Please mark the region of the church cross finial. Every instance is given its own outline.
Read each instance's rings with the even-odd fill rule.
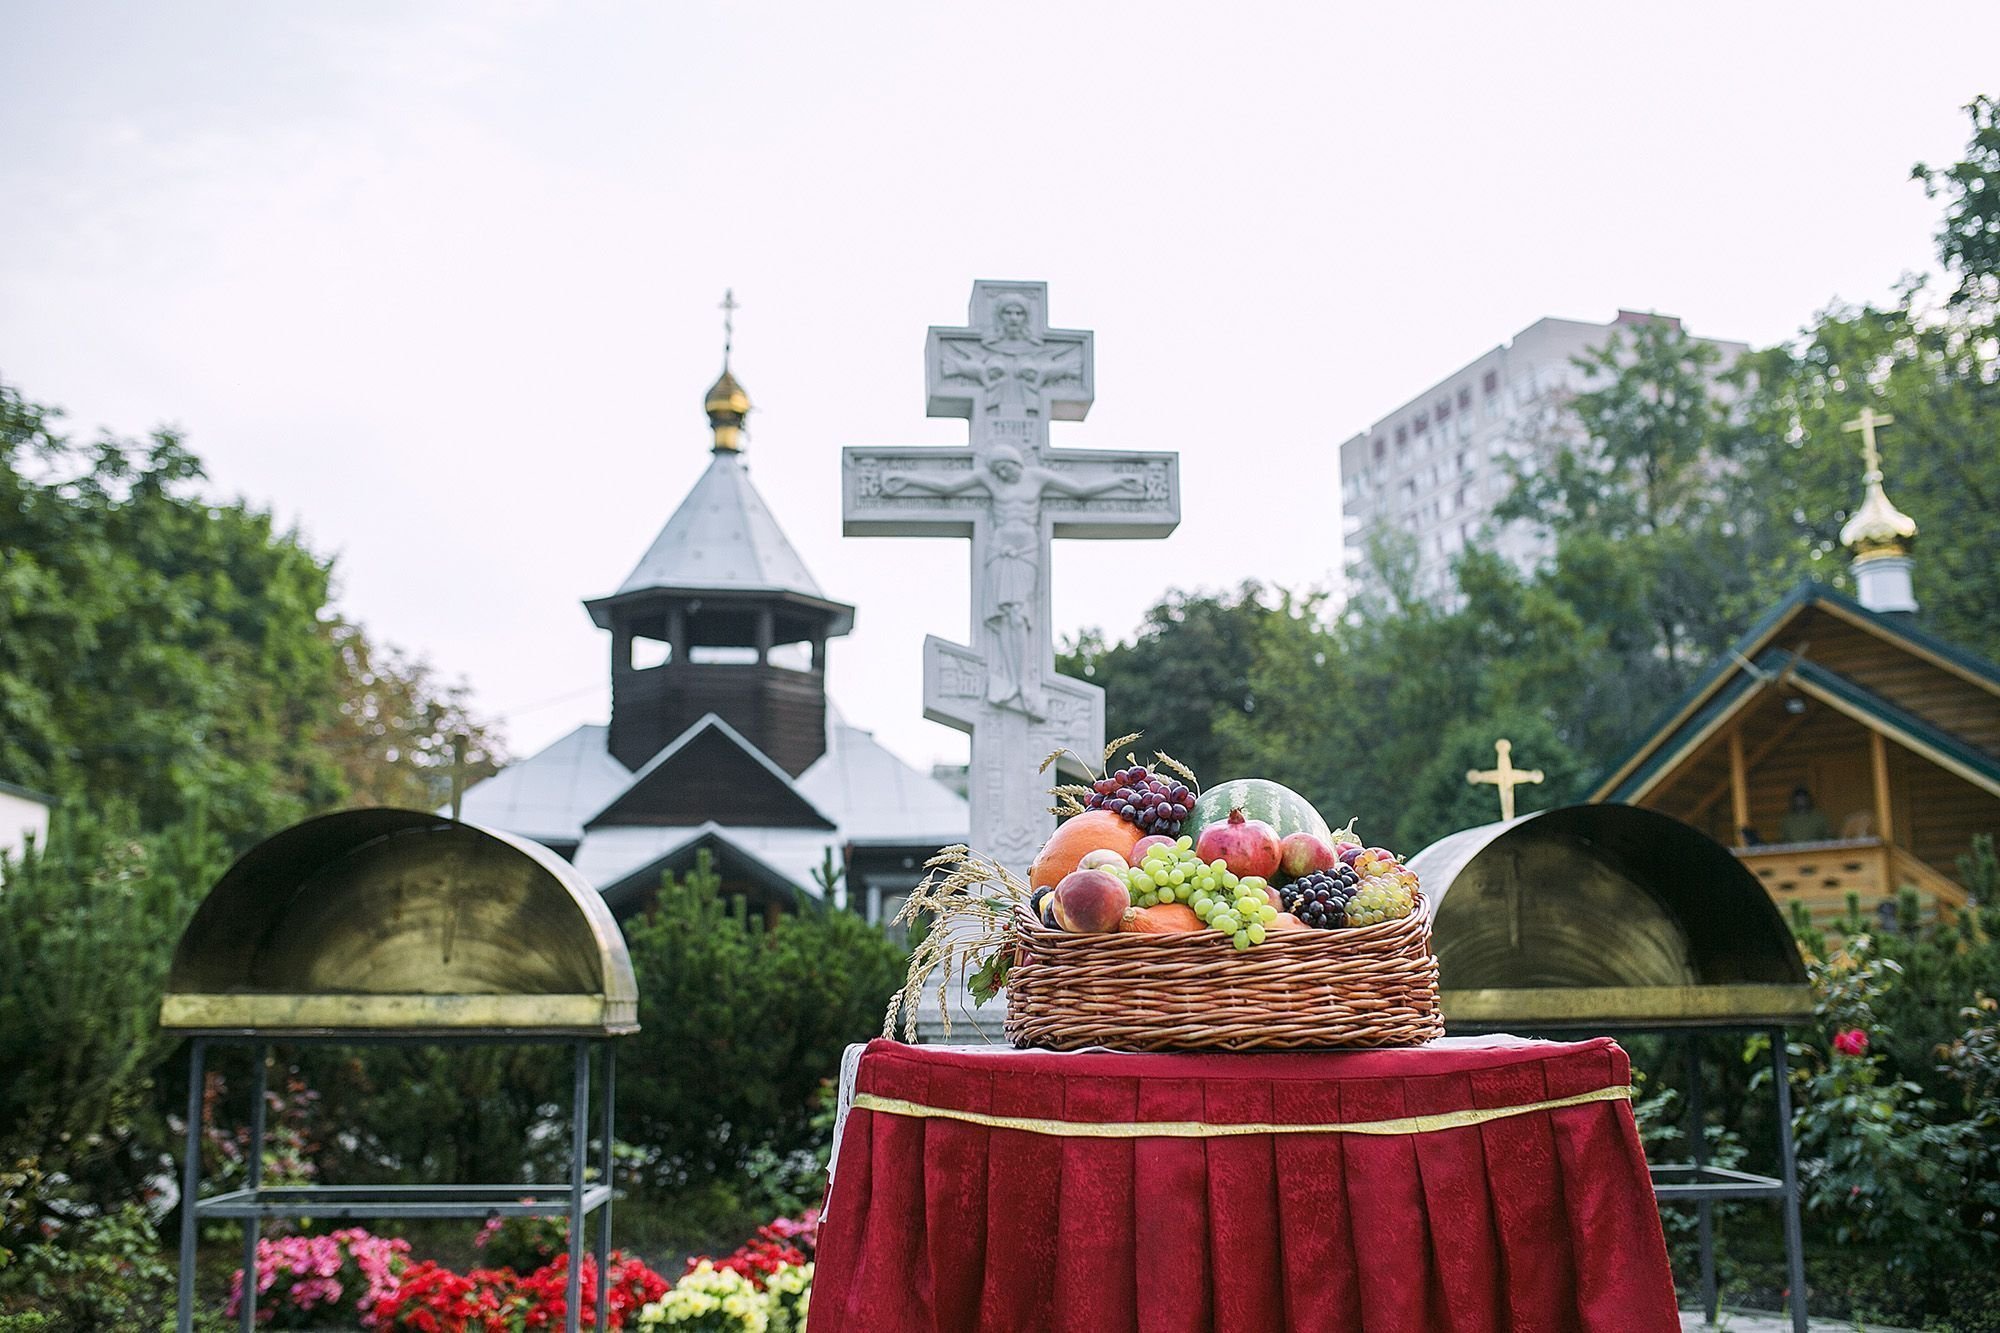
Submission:
[[[726,288],[724,300],[720,304],[718,308],[724,312],[725,345],[724,350],[724,371],[728,370],[733,341],[733,313],[739,306],[733,295],[733,288]]]
[[[1864,480],[1881,480],[1881,459],[1875,436],[1876,428],[1894,423],[1894,415],[1877,413],[1871,405],[1864,405],[1859,415],[1841,427],[1844,432],[1862,434],[1865,467],[1867,475]]]
[[[1514,768],[1511,761],[1511,742],[1503,738],[1496,742],[1497,767],[1492,770],[1468,770],[1467,783],[1474,785],[1495,785],[1499,790],[1503,822],[1515,818],[1515,789],[1518,785],[1543,783],[1545,776],[1541,770],[1523,770]]]

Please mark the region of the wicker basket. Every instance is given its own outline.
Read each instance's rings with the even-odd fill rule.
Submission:
[[[1139,1051],[1210,1049],[1238,1051],[1414,1046],[1443,1035],[1437,964],[1431,949],[1429,906],[1419,893],[1416,911],[1401,921],[1343,930],[1298,929],[1272,932],[1260,946],[1241,952],[1220,932],[1077,934],[1047,929],[1021,909],[1014,924],[1019,953],[1006,981],[1008,1038],[1016,1045],[1065,1050],[1094,1047]]]

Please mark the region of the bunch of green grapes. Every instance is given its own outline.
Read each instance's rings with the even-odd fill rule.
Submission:
[[[1238,951],[1264,942],[1267,929],[1280,913],[1266,896],[1266,880],[1256,876],[1236,877],[1220,859],[1206,867],[1189,904],[1199,917],[1211,927],[1229,935]]]
[[[1192,837],[1182,836],[1173,844],[1156,844],[1147,850],[1140,864],[1125,872],[1133,906],[1150,907],[1163,903],[1188,902],[1203,877],[1212,877],[1211,870],[1194,855]]]

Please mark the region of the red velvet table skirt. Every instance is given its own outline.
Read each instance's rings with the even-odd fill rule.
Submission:
[[[1222,1330],[1226,1333],[1590,1330],[1674,1333],[1680,1328],[1663,1236],[1628,1098],[1629,1059],[1611,1039],[1564,1044],[1493,1038],[1443,1041],[1418,1050],[1266,1055],[1009,1052],[872,1043],[861,1059],[819,1240],[810,1322],[813,1333]]]

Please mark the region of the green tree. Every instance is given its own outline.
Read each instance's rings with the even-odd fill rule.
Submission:
[[[639,1033],[628,1040],[620,1064],[645,1076],[621,1081],[620,1136],[648,1154],[647,1177],[654,1187],[669,1190],[716,1181],[739,1181],[756,1156],[808,1148],[820,1084],[838,1068],[845,1045],[879,1033],[888,998],[903,980],[906,957],[880,931],[852,912],[805,908],[770,925],[719,893],[719,880],[705,860],[687,877],[665,876],[655,909],[624,924],[639,991]]]
[[[140,442],[104,438],[86,447],[54,432],[55,415],[0,386],[0,718],[0,765],[27,784],[96,801],[130,800],[147,826],[164,827],[199,806],[225,836],[237,842],[338,799],[339,775],[316,744],[337,705],[335,657],[318,618],[328,591],[329,567],[262,513],[241,504],[216,505],[195,494],[201,466],[171,431]]]
[[[1514,767],[1543,771],[1543,783],[1515,787],[1516,815],[1554,808],[1577,800],[1587,774],[1558,732],[1542,715],[1532,711],[1508,711],[1457,722],[1445,731],[1432,759],[1419,771],[1406,790],[1395,827],[1395,849],[1412,854],[1454,831],[1493,822],[1500,817],[1496,787],[1469,783],[1468,772],[1494,768],[1496,740],[1503,737],[1512,742]]]
[[[430,809],[447,805],[455,781],[463,788],[496,772],[506,761],[505,747],[495,727],[475,714],[468,686],[441,681],[429,664],[390,645],[374,644],[360,625],[337,620],[327,626],[338,663],[338,707],[319,741],[340,773],[348,804]]]
[[[160,1130],[152,1108],[154,1072],[179,1041],[158,1029],[158,1005],[179,933],[227,859],[218,838],[199,821],[144,835],[129,812],[94,814],[72,804],[55,813],[47,843],[12,861],[0,861],[0,1119],[0,1166],[23,1160],[39,1164],[45,1184],[16,1225],[26,1227],[66,1201],[104,1210],[137,1198],[146,1178],[158,1169]]]
[[[1206,782],[1226,780],[1248,757],[1228,748],[1223,719],[1253,714],[1260,703],[1251,675],[1258,644],[1291,623],[1317,615],[1320,601],[1272,591],[1253,581],[1228,594],[1171,591],[1151,610],[1132,643],[1107,644],[1099,630],[1085,630],[1058,655],[1058,670],[1096,683],[1105,690],[1108,734],[1145,733],[1142,749],[1162,748],[1190,767]]]
[[[146,828],[166,827],[199,807],[210,825],[236,846],[312,812],[349,800],[428,807],[446,799],[456,736],[465,736],[467,780],[491,771],[501,752],[498,738],[472,715],[464,687],[442,684],[424,663],[376,643],[327,607],[332,565],[252,506],[208,499],[200,462],[171,431],[138,441],[108,437],[81,445],[59,432],[59,414],[0,384],[0,776],[87,802],[129,802]]]

